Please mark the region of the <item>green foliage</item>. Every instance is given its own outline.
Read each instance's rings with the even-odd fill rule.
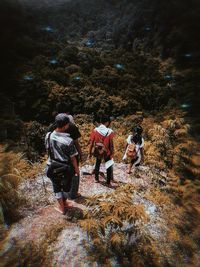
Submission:
[[[23,123],[20,119],[14,118],[12,119],[0,119],[1,128],[0,133],[0,138],[2,141],[9,140],[19,141],[22,135],[23,131]]]
[[[43,78],[43,79],[48,80],[54,81],[60,85],[66,86],[67,85],[69,80],[69,76],[67,72],[63,69],[65,68],[58,67],[60,68],[53,69],[49,68],[43,69],[41,70]]]
[[[87,202],[89,209],[85,215],[85,219],[79,222],[82,228],[86,230],[90,239],[92,249],[98,257],[102,264],[104,264],[106,259],[112,257],[116,258],[120,266],[141,266],[136,264],[140,261],[142,266],[147,264],[150,266],[157,266],[158,262],[158,257],[153,244],[151,238],[145,230],[145,226],[148,221],[148,217],[144,210],[143,205],[133,203],[133,196],[135,189],[131,184],[118,188],[114,193],[97,195],[90,198]]]
[[[72,64],[76,64],[77,62],[77,60],[78,48],[74,46],[69,46],[65,47],[61,52],[60,50],[59,57],[59,58],[67,61]]]
[[[19,218],[18,208],[22,205],[23,201],[23,197],[19,195],[19,193],[17,190],[20,180],[21,176],[20,178],[19,172],[16,168],[16,165],[20,158],[20,156],[10,152],[11,153],[5,153],[4,149],[5,148],[1,146],[0,156],[0,199],[1,219],[1,223],[5,223],[9,224],[15,221]]]
[[[67,68],[66,66],[66,70],[69,74],[80,73],[81,71],[81,70],[80,66],[73,64],[71,66],[70,64]]]
[[[178,104],[182,102],[187,102],[192,105],[188,110],[196,114],[199,104],[198,76],[199,72],[198,57],[198,46],[196,40],[199,9],[199,4],[195,1],[188,3],[179,0],[170,4],[162,1],[153,3],[150,9],[146,1],[134,1],[126,0],[122,2],[110,1],[101,1],[97,4],[89,0],[85,2],[79,0],[75,2],[67,2],[61,6],[47,5],[37,11],[31,10],[30,20],[27,20],[26,8],[22,8],[3,2],[1,15],[3,24],[8,26],[3,31],[2,55],[3,87],[4,94],[16,102],[17,111],[25,120],[36,119],[43,121],[49,121],[53,107],[51,103],[46,102],[50,89],[44,85],[47,80],[57,83],[61,88],[68,86],[72,87],[70,98],[80,100],[79,95],[80,89],[84,99],[88,96],[82,91],[83,87],[92,85],[100,93],[102,89],[110,96],[118,96],[121,102],[127,101],[126,114],[130,114],[141,108],[150,111],[162,109],[169,101],[169,106]],[[53,29],[51,33],[44,30],[47,16],[54,18]],[[112,112],[112,105],[107,97],[104,99],[106,111]],[[82,113],[82,105],[73,102],[75,112]],[[27,74],[33,75],[34,79],[30,81],[24,81],[23,77]],[[12,20],[7,23],[7,12],[12,12]],[[93,40],[95,44],[91,47],[87,47],[87,40]],[[86,108],[83,112],[91,112],[92,102]],[[57,63],[52,66],[49,62],[52,58],[56,58]],[[124,105],[116,111],[124,115]],[[117,69],[115,64],[123,64],[123,69]],[[163,77],[170,74],[173,80],[167,80]],[[97,103],[94,107],[101,111],[101,106]],[[176,21],[176,27],[169,27],[174,21]],[[75,80],[74,75],[80,76],[81,80]],[[76,17],[77,11],[77,4],[80,13]],[[192,56],[187,59],[187,53]],[[176,98],[174,102],[168,100]],[[183,11],[178,13],[178,9]],[[43,106],[41,111],[39,106]]]
[[[20,86],[19,103],[18,109],[23,117],[36,118],[40,120],[50,120],[50,115],[55,106],[57,101],[67,98],[71,100],[75,113],[90,113],[94,111],[103,111],[113,114],[111,115],[129,114],[142,108],[150,111],[159,109],[168,103],[171,92],[161,77],[159,70],[160,62],[155,60],[149,55],[145,58],[142,54],[135,57],[127,51],[123,51],[123,56],[121,62],[125,66],[123,70],[118,70],[114,67],[118,60],[122,51],[117,50],[109,53],[95,51],[84,48],[80,49],[70,46],[66,46],[61,54],[68,55],[67,59],[60,56],[57,67],[50,67],[47,63],[46,58],[41,56],[34,59],[34,70],[33,74],[34,80],[30,82],[21,82]],[[24,113],[28,103],[30,107],[27,113]],[[88,95],[88,87],[90,87],[90,95]],[[85,102],[84,109],[81,103]],[[35,93],[31,94],[32,90]]]
[[[26,127],[25,131],[25,135],[27,146],[27,154],[29,158],[30,159],[35,161],[36,160],[43,154],[44,154],[46,150],[45,151],[44,139],[47,131],[46,127],[39,123],[40,122],[33,121],[25,125]]]

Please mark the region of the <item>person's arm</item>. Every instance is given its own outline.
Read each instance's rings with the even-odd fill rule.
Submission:
[[[74,143],[79,155],[80,159],[81,162],[82,160],[82,152],[81,147],[77,138],[75,141],[74,139]]]
[[[92,152],[94,145],[94,141],[91,140],[90,142],[89,151],[89,157],[92,157]]]
[[[143,148],[140,148],[141,154],[141,163],[145,162],[144,161],[144,153]]]
[[[92,153],[94,145],[95,139],[95,134],[94,130],[93,130],[90,135],[89,144],[89,157],[91,158],[92,157]]]
[[[125,154],[126,153],[128,145],[131,143],[131,138],[130,134],[126,140],[125,150]]]
[[[70,124],[70,125],[67,131],[68,134],[70,134],[70,136],[73,140],[75,146],[78,152],[80,159],[81,161],[82,159],[82,152],[81,147],[79,143],[79,140],[78,140],[81,136],[81,135],[78,128],[75,124],[71,123]]]
[[[110,141],[110,157],[113,158],[114,154],[114,148],[113,137]]]
[[[140,146],[141,158],[141,162],[144,162],[144,152],[143,148],[144,144],[144,140],[142,137],[142,142]]]
[[[127,150],[127,148],[130,142],[130,134],[126,140],[125,150],[124,155],[122,159],[122,160],[126,160],[127,158],[127,154],[126,156]]]
[[[77,150],[74,144],[73,139],[69,145],[69,154],[71,161],[72,164],[74,168],[75,174],[75,175],[79,175],[79,170],[78,163],[76,157],[78,154]]]
[[[89,146],[91,142],[93,139],[94,132],[92,131],[90,134],[90,135],[87,145]]]
[[[75,175],[78,175],[79,177],[79,169],[76,157],[74,155],[72,158],[71,156],[71,161],[75,171]]]

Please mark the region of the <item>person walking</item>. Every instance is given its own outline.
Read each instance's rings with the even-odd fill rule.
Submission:
[[[79,139],[81,136],[80,132],[77,126],[75,124],[74,119],[71,114],[70,116],[71,111],[71,107],[70,103],[63,102],[59,102],[56,106],[57,112],[59,114],[64,114],[69,118],[70,122],[69,123],[69,127],[65,130],[66,134],[67,132],[73,140],[74,142],[74,144],[78,152],[76,158],[79,165],[80,160],[81,162],[82,160],[82,151],[81,147],[79,143]],[[81,196],[81,195],[79,192],[78,194],[80,181],[80,176],[75,176],[73,177],[72,178],[71,189],[69,193],[69,198],[73,200]],[[49,130],[50,131],[52,132],[56,127],[55,121],[54,123],[50,125]]]
[[[75,123],[73,116],[69,113],[71,113],[71,104],[66,102],[60,102],[56,104],[56,115],[61,113],[65,113],[69,119],[70,121],[69,127],[67,128],[66,133],[70,134],[70,136],[73,140],[75,145],[78,152],[78,154],[77,158],[78,162],[81,161],[82,161],[82,152],[81,147],[79,143],[79,139],[81,138],[81,134],[78,128]],[[49,131],[53,131],[56,127],[55,121],[54,123],[50,125],[49,130]]]
[[[55,117],[56,129],[52,132],[47,132],[45,139],[45,145],[48,152],[47,171],[47,176],[51,179],[55,196],[57,200],[59,205],[57,210],[63,214],[65,214],[66,210],[68,206],[66,201],[67,201],[68,196],[71,186],[71,181],[73,176],[79,176],[79,169],[76,157],[78,153],[72,139],[66,131],[69,127],[70,123],[69,119],[66,114],[61,113]]]
[[[125,153],[123,159],[124,160],[128,158],[130,159],[129,167],[128,168],[127,173],[130,174],[131,174],[132,167],[138,167],[140,164],[144,159],[143,147],[144,145],[144,139],[142,136],[143,129],[142,128],[139,124],[138,126],[134,127],[131,135],[128,136],[127,141]]]
[[[89,158],[93,156],[92,155],[96,158],[96,162],[94,171],[95,177],[95,181],[99,183],[99,171],[102,160],[104,160],[106,163],[111,162],[110,166],[107,167],[107,172],[106,183],[109,187],[110,185],[111,180],[113,177],[113,170],[112,161],[114,154],[114,148],[113,139],[114,135],[113,130],[109,128],[111,121],[110,122],[110,117],[106,115],[101,115],[100,125],[94,129],[90,135]]]

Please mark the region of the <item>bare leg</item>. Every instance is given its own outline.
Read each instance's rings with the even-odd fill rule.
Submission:
[[[131,174],[131,170],[133,165],[133,163],[130,163],[128,167],[127,174]]]
[[[56,208],[57,211],[64,215],[65,213],[65,204],[63,200],[63,198],[58,198],[60,199],[57,199],[59,205],[58,208]]]

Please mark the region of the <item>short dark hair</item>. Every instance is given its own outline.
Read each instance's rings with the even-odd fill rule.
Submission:
[[[59,113],[71,113],[71,109],[72,107],[70,102],[60,102],[56,104],[56,111]]]
[[[139,135],[141,135],[143,131],[143,128],[139,125],[138,125],[133,128],[133,132]]]
[[[61,128],[69,123],[70,121],[67,115],[63,113],[58,114],[55,118],[55,122],[57,127],[60,128]]]
[[[100,123],[104,123],[109,122],[110,124],[111,121],[110,116],[105,114],[102,114],[100,117]]]

